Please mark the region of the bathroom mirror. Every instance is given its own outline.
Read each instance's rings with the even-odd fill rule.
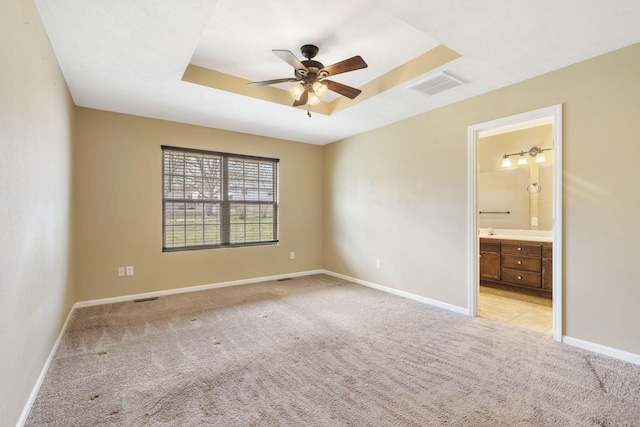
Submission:
[[[549,124],[521,130],[483,137],[479,139],[477,192],[478,198],[477,203],[479,210],[478,223],[480,228],[488,228],[528,230],[552,230],[553,224],[552,213],[553,167],[553,150],[544,151],[544,162],[527,153],[533,146],[544,150],[552,148],[552,126]],[[511,166],[503,167],[503,155],[522,152],[523,156],[517,155],[509,156]]]

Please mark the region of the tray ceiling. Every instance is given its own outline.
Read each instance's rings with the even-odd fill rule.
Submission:
[[[509,1],[437,0],[326,0],[303,7],[295,0],[210,0],[162,2],[155,0],[35,0],[75,104],[85,107],[316,144],[325,144],[521,81],[640,41],[640,3],[635,0],[592,1],[576,0]],[[327,65],[361,54],[370,67],[336,76],[335,81],[364,90],[355,101],[329,94],[320,105],[311,107],[312,117],[308,118],[305,109],[292,107],[285,83],[274,87],[246,88],[246,82],[294,76],[291,67],[273,54],[272,49],[288,49],[302,59],[299,49],[303,44],[316,44],[320,49],[316,59]],[[465,82],[461,85],[430,96],[408,88],[443,71]]]

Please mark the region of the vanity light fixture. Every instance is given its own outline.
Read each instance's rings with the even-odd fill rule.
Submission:
[[[542,163],[546,161],[545,155],[543,153],[544,151],[548,151],[554,148],[542,149],[537,147],[533,147],[527,151],[516,152],[518,153],[504,154],[502,161],[502,167],[504,168],[513,166],[512,165],[509,157],[514,156],[519,156],[517,163],[517,165],[524,165],[528,164],[528,159],[526,156],[526,154],[534,158],[536,163]]]

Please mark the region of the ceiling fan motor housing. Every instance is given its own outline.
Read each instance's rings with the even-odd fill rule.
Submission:
[[[300,49],[301,52],[303,56],[304,57],[310,60],[316,56],[319,50],[317,46],[309,44],[305,45],[303,45]]]
[[[297,78],[304,79],[307,86],[311,85],[317,80],[321,78],[327,77],[328,73],[322,73],[323,75],[318,74],[319,71],[325,68],[323,64],[312,59],[316,56],[320,49],[314,45],[308,44],[302,46],[300,50],[303,56],[308,59],[300,62],[306,67],[306,70],[295,70],[295,74]]]
[[[324,68],[324,65],[322,63],[314,60],[305,60],[300,62],[306,67],[306,70],[295,70],[295,75],[297,78],[306,80],[312,83],[318,79],[323,78],[328,76],[328,73],[320,73],[318,72]]]

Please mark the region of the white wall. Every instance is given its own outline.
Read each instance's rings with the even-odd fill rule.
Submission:
[[[25,0],[3,0],[0,4],[0,115],[0,331],[0,426],[15,425],[54,344],[73,301],[71,210],[71,147],[74,109],[65,83],[33,2]]]

